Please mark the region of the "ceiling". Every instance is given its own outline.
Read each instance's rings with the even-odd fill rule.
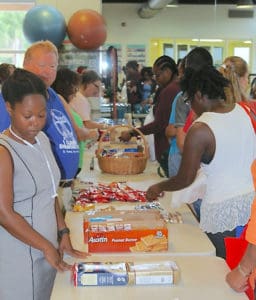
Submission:
[[[206,5],[217,4],[236,5],[237,1],[238,0],[178,0],[179,4],[183,5],[188,4],[192,5],[195,4],[208,4]],[[145,0],[102,0],[102,3],[140,3],[146,3],[149,1]]]

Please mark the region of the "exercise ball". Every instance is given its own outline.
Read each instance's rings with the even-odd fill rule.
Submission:
[[[77,10],[70,18],[67,27],[67,32],[70,40],[73,45],[80,49],[92,50],[96,49],[104,43],[106,39],[106,24],[103,17],[97,12],[93,10],[87,9]]]
[[[51,6],[45,5],[38,5],[29,10],[26,14],[23,23],[23,31],[25,36],[30,42],[34,42],[42,40],[48,40],[55,44],[57,47],[61,45],[65,37],[66,33],[66,23],[64,18],[62,14],[55,8]]]

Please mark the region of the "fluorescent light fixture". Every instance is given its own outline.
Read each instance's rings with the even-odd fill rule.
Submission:
[[[201,42],[223,42],[223,40],[221,39],[192,39],[192,41]]]
[[[235,7],[240,8],[244,8],[242,9],[246,8],[248,9],[249,8],[253,8],[253,1],[251,0],[238,0],[237,2],[237,6]]]
[[[177,8],[178,6],[178,0],[174,0],[170,2],[166,7],[171,8]]]

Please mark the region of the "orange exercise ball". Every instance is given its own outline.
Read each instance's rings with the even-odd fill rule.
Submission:
[[[107,34],[106,31],[106,24],[104,19],[101,14],[93,10],[87,9],[83,9],[77,11],[71,16],[67,27],[67,31],[69,38],[73,45],[80,49],[94,50],[101,46],[105,42]]]

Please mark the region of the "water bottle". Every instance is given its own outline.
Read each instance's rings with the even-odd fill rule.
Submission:
[[[131,108],[131,104],[127,104],[126,107],[126,112],[124,117],[125,117],[127,125],[132,126],[132,119]]]
[[[138,135],[137,138],[137,151],[139,152],[143,152],[144,150],[144,148],[141,136]]]

